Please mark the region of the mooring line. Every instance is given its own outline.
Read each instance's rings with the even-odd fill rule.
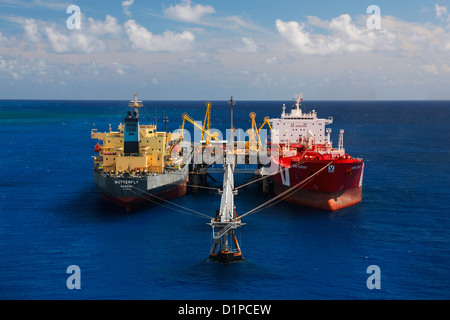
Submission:
[[[204,218],[209,220],[213,218],[212,217],[197,211],[180,205],[165,199],[157,196],[146,191],[133,186],[130,191],[146,200],[166,208],[182,213]],[[244,217],[248,215],[253,214],[268,208],[274,205],[287,198],[297,191],[297,187],[303,188],[307,184],[311,182],[316,176],[326,168],[334,162],[332,161],[326,165],[312,175],[303,180],[292,187],[253,209],[238,217],[239,220]],[[133,188],[143,193],[172,205],[180,208],[187,211],[183,211],[179,209],[173,208],[150,199],[134,191],[133,192]],[[236,190],[250,184],[274,175],[269,175],[250,182],[239,187],[233,190]],[[221,189],[215,188],[203,187],[210,189],[219,190]],[[111,178],[114,180],[120,181],[119,179]],[[277,202],[271,203],[276,200],[278,200]],[[277,199],[282,198],[279,200]]]
[[[211,221],[212,217],[203,214],[176,204],[164,199],[160,198],[161,199],[169,203],[180,207],[185,209],[186,210],[192,211],[196,214],[191,213],[167,206],[156,201],[155,201],[143,196],[132,190],[130,190],[130,191],[146,200],[163,207],[171,210],[176,211],[181,213],[198,217],[202,218],[206,218]],[[141,191],[142,192],[146,192],[135,187],[134,188],[136,189]]]
[[[270,175],[264,176],[260,178],[253,180],[252,180],[249,182],[245,184],[235,188],[234,190],[237,190],[251,184],[265,179],[274,176],[272,175],[276,175],[278,172],[275,173]],[[298,163],[294,163],[298,165],[304,163],[302,162],[296,162]]]
[[[304,184],[308,183],[313,179],[322,171],[334,162],[332,161],[326,165],[318,171],[309,177],[303,180],[294,186],[285,191],[266,202],[257,207],[238,217],[238,219],[240,219],[250,214],[252,214],[258,212],[262,210],[261,208],[274,201],[282,197],[293,190],[297,188],[304,183]],[[281,200],[288,198],[286,197]],[[291,194],[287,195],[290,196]]]
[[[207,215],[191,209],[177,204],[166,199],[159,197],[144,190],[142,190],[134,186],[131,188],[133,188],[139,191],[157,199],[168,203],[181,208],[192,212],[204,218],[211,219],[212,217]],[[130,189],[133,193],[151,202],[173,210],[192,215],[191,213],[183,212],[181,210],[169,207],[169,206],[162,205],[162,204],[156,201],[150,199]],[[113,177],[111,178],[114,180],[121,181]]]
[[[208,189],[210,190],[219,191],[222,189],[218,188],[215,188],[211,187],[201,186],[191,185],[187,184],[187,187],[196,188]]]

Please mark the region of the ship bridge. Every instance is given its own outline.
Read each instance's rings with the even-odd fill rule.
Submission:
[[[318,118],[315,109],[308,113],[303,113],[301,106],[302,96],[298,95],[295,103],[290,113],[286,113],[286,107],[284,104],[282,111],[281,118],[271,119],[272,127],[274,131],[276,139],[282,144],[299,142],[308,137],[313,137],[316,144],[323,144],[331,141],[327,141],[326,129],[325,126],[333,123],[333,118],[323,119]]]

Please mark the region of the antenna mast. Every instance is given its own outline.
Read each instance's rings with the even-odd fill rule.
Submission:
[[[130,101],[129,103],[129,107],[135,108],[134,109],[137,115],[138,111],[138,108],[143,107],[143,105],[142,101],[138,101],[137,99],[137,95],[139,94],[135,93],[134,94],[134,100]]]

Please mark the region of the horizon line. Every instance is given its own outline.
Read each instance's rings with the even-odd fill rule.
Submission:
[[[350,101],[354,102],[367,101],[427,101],[450,101],[450,97],[449,99],[403,99],[397,98],[399,99],[313,99],[303,100],[304,103],[310,101],[315,101],[313,102],[322,101],[326,102],[341,101]],[[34,98],[19,99],[11,98],[0,98],[0,101],[132,101],[128,99],[56,99]],[[225,99],[144,99],[141,101],[196,101],[230,101]],[[277,102],[282,101],[292,101],[295,99],[237,99],[233,96],[234,101],[273,101]]]

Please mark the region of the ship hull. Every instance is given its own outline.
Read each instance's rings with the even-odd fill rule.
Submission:
[[[352,161],[333,162],[332,164],[305,183],[301,183],[326,166],[330,162],[324,161],[305,162],[292,165],[280,165],[280,171],[273,177],[273,191],[277,196],[300,183],[298,187],[291,192],[287,192],[283,198],[286,202],[318,209],[330,211],[334,211],[357,204],[362,200],[362,184],[364,168],[364,163],[362,161],[350,160]]]
[[[153,194],[138,196],[140,197],[118,197],[107,193],[100,190],[100,193],[103,199],[116,205],[124,207],[128,209],[129,208],[150,203],[159,203],[164,202],[157,198],[161,198],[167,200],[174,199],[182,196],[186,194],[187,190],[187,181],[177,186],[170,187],[165,190]]]
[[[188,172],[186,165],[185,168],[179,171],[152,176],[134,177],[123,177],[109,176],[101,172],[94,171],[94,180],[100,192],[103,199],[119,206],[125,207],[128,211],[133,207],[151,203],[160,203],[164,200],[168,200],[180,197],[186,194],[187,190]]]
[[[357,204],[362,200],[362,187],[355,188],[337,192],[325,192],[306,190],[299,189],[292,195],[285,199],[285,201],[293,204],[329,211],[334,211]],[[279,184],[274,184],[274,193],[279,194],[287,190],[288,187],[277,185]]]

